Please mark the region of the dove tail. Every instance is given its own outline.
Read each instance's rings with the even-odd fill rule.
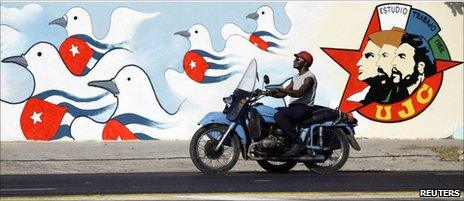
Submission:
[[[123,41],[125,42],[122,42],[112,45],[109,47],[109,51],[118,49],[122,49],[130,52],[133,53],[133,51],[125,47],[123,47],[124,45],[128,43],[128,41]]]
[[[224,70],[228,69],[233,65],[227,64],[219,64],[212,62],[208,62],[209,66],[208,69]]]
[[[282,46],[276,43],[272,42],[268,42],[269,47],[280,48],[282,48]]]
[[[213,83],[221,82],[228,79],[229,78],[238,73],[240,72],[238,71],[234,71],[232,72],[224,75],[218,76],[205,76],[205,77],[202,83],[206,84]]]
[[[282,38],[278,37],[271,33],[266,31],[257,31],[259,32],[255,32],[253,33],[260,37],[267,36],[280,40],[285,40]]]
[[[93,97],[85,98],[78,97],[63,91],[59,90],[48,90],[33,96],[36,98],[38,98],[44,100],[52,96],[60,96],[73,101],[78,102],[91,102],[99,100],[109,94],[109,92],[105,92],[99,95]]]
[[[135,124],[147,126],[155,128],[161,128],[159,129],[168,128],[171,126],[169,123],[167,123],[155,121],[139,115],[132,113],[124,113],[126,114],[122,114],[112,118],[115,119],[122,123],[124,125]]]
[[[115,107],[116,103],[110,104],[101,108],[93,109],[88,110],[79,108],[69,103],[63,102],[64,103],[59,103],[58,105],[66,107],[70,115],[76,117],[81,116],[85,116],[90,117],[99,115],[105,112],[106,111],[111,109]]]
[[[215,60],[220,60],[225,58],[225,56],[220,56],[214,55],[203,50],[194,49],[196,50],[192,50],[190,51],[194,51],[201,55],[202,57],[209,58]]]
[[[180,110],[183,105],[186,101],[188,99],[184,98],[186,99],[183,99],[181,103],[179,105],[174,112],[170,112],[166,111],[169,115],[176,115]]]

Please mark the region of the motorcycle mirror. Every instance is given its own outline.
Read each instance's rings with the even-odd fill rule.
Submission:
[[[270,83],[270,79],[268,75],[264,75],[263,79],[265,84],[269,84]]]

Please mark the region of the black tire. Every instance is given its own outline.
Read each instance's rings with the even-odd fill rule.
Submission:
[[[283,173],[287,172],[296,166],[297,162],[293,161],[282,162],[272,161],[262,160],[258,160],[257,163],[264,169],[269,172],[274,173]]]
[[[343,166],[346,162],[349,156],[350,146],[345,134],[341,129],[337,128],[333,128],[325,130],[325,132],[330,132],[337,138],[340,143],[340,148],[333,151],[337,151],[337,153],[339,149],[341,153],[336,159],[338,160],[336,162],[332,164],[328,164],[327,161],[330,161],[334,153],[329,152],[330,156],[329,157],[326,161],[322,162],[304,162],[305,166],[312,171],[313,171],[319,174],[330,174],[335,172],[342,168]]]
[[[190,157],[195,166],[202,172],[208,174],[216,174],[226,172],[232,169],[238,160],[240,152],[240,143],[238,138],[235,132],[229,134],[229,135],[224,142],[220,152],[211,152],[212,148],[218,143],[220,138],[227,130],[229,126],[223,125],[215,124],[201,127],[193,136],[191,140],[189,149]],[[225,156],[224,151],[226,148],[231,151],[231,155],[227,159],[226,163],[221,163],[220,160],[221,157]],[[204,142],[202,141],[206,140],[205,144],[202,148],[199,142]],[[208,136],[209,133],[211,136],[214,131],[215,133],[215,137]],[[214,162],[216,162],[220,165],[214,166]],[[204,153],[204,157],[200,156]]]

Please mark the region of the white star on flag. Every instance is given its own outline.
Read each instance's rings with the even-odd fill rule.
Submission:
[[[191,69],[196,68],[196,61],[195,63],[192,59],[190,63],[191,64],[189,64]]]
[[[37,122],[42,122],[41,118],[42,112],[38,113],[35,111],[34,111],[32,116],[30,117],[34,122],[33,121],[34,126]]]
[[[78,47],[73,44],[72,45],[72,46],[69,51],[71,52],[73,57],[75,57],[75,55],[80,53],[78,49]]]

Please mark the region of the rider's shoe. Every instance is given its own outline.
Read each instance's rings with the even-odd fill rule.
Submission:
[[[282,155],[285,156],[289,156],[294,155],[301,151],[304,147],[304,143],[300,140],[298,139],[291,143],[290,148]]]

